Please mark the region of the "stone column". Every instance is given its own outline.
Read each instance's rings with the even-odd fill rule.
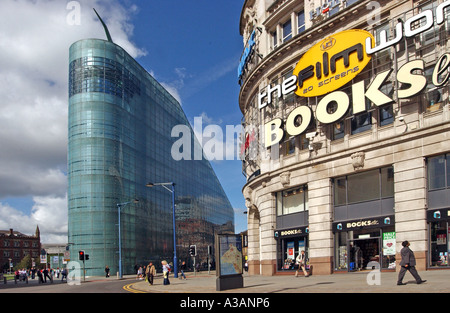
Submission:
[[[248,271],[250,275],[260,275],[260,229],[260,217],[258,209],[252,202],[252,191],[249,187],[245,188],[243,193],[245,198],[246,204],[248,211],[248,267]]]
[[[313,274],[323,275],[332,274],[333,246],[332,219],[333,211],[330,178],[324,178],[319,180],[311,181],[308,183],[309,213],[309,257],[310,263],[313,267]]]
[[[410,248],[414,251],[417,263],[417,270],[426,270],[426,259],[428,243],[427,236],[426,207],[427,188],[426,183],[426,171],[425,162],[423,158],[414,153],[414,150],[409,149],[395,155],[396,161],[394,165],[395,214],[396,248],[397,253],[396,257],[397,271],[399,270],[401,244],[404,240],[408,240],[411,244]]]

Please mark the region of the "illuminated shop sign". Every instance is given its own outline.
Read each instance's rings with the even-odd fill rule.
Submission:
[[[437,221],[446,220],[450,219],[450,209],[446,208],[447,209],[441,209],[435,210],[431,209],[427,211],[427,220],[430,221]]]
[[[309,227],[305,226],[307,227],[301,227],[289,229],[282,230],[278,230],[274,231],[274,237],[277,238],[281,238],[294,236],[307,235],[309,232]]]
[[[357,229],[374,228],[379,228],[384,227],[391,226],[395,224],[395,216],[386,216],[384,217],[372,218],[356,220],[352,221],[339,222],[333,223],[333,232],[348,231]]]
[[[434,19],[432,10],[427,10],[403,22],[397,23],[395,38],[388,40],[386,31],[380,32],[380,41],[377,47],[373,36],[365,30],[347,30],[326,38],[315,45],[305,53],[296,66],[292,76],[284,80],[282,84],[273,86],[269,85],[258,96],[258,106],[261,110],[275,99],[295,92],[299,97],[315,97],[325,95],[316,106],[315,117],[317,121],[323,124],[335,123],[344,117],[352,102],[352,113],[357,114],[366,111],[366,98],[376,106],[391,104],[394,100],[382,92],[380,88],[390,76],[393,68],[377,74],[369,85],[362,81],[351,85],[351,95],[338,90],[358,75],[370,61],[372,54],[397,44],[404,36],[408,38],[422,33],[434,26]],[[278,118],[265,124],[265,147],[267,148],[283,140],[285,130],[291,136],[301,135],[308,127],[313,117],[313,112],[309,106],[300,106],[293,110],[285,121]],[[424,74],[425,64],[424,60],[414,60],[402,65],[398,70],[395,78],[403,87],[397,91],[398,99],[406,99],[417,95],[423,91],[428,83]],[[444,53],[438,60],[433,71],[432,82],[435,87],[441,87],[447,83],[449,78],[450,53]],[[444,23],[444,9],[450,6],[450,0],[438,6],[436,10],[436,25]],[[327,109],[331,103],[335,103],[335,109],[332,113]]]

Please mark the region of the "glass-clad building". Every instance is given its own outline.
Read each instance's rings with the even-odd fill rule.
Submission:
[[[122,265],[124,274],[135,273],[135,265],[147,265],[150,260],[159,267],[161,260],[173,261],[172,193],[161,186],[146,187],[147,182],[160,183],[175,182],[175,198],[178,260],[190,263],[189,244],[197,245],[197,262],[207,262],[209,246],[214,246],[214,234],[220,232],[234,232],[234,213],[229,201],[209,162],[204,158],[200,160],[190,159],[174,160],[171,155],[172,146],[179,137],[171,137],[172,129],[179,124],[189,128],[193,147],[196,139],[189,123],[179,103],[144,69],[123,49],[112,42],[98,39],[86,39],[74,43],[70,49],[69,82],[68,195],[69,241],[72,260],[78,259],[78,251],[83,250],[90,257],[85,263],[86,275],[103,275],[107,265],[113,275],[118,272],[119,258],[119,203],[121,208],[120,214]]]

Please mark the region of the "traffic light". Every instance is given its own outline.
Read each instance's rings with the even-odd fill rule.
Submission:
[[[82,250],[83,251],[79,251],[79,260],[83,261],[88,260],[89,260],[89,255],[84,253],[86,252]]]
[[[189,252],[191,256],[196,256],[196,245],[190,245]]]

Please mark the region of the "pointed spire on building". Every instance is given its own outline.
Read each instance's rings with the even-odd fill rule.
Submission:
[[[39,227],[37,224],[35,235],[36,238],[39,238],[40,236],[40,232]]]
[[[108,29],[107,26],[102,19],[95,9],[95,8],[93,9],[103,26],[108,40],[109,42],[113,42]]]

